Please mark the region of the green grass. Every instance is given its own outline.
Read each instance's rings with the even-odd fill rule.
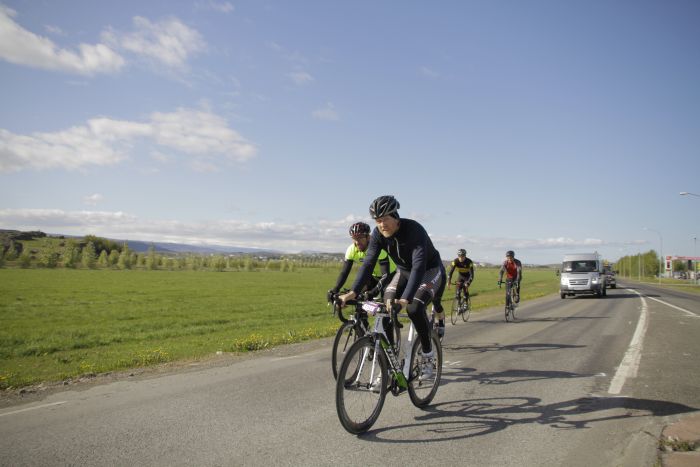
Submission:
[[[686,280],[663,278],[660,281],[656,278],[643,277],[641,282],[651,285],[664,287],[689,293],[700,294],[700,285],[696,284],[691,280]],[[618,276],[624,281],[640,282],[637,277],[628,277]]]
[[[336,280],[338,268],[306,268],[291,272],[267,271],[242,272],[40,269],[0,268],[0,388],[15,388],[46,381],[51,382],[75,377],[173,361],[203,358],[218,352],[243,352],[333,335],[338,325],[325,301],[325,292]],[[504,291],[496,286],[497,270],[479,269],[471,290],[474,310],[503,303]],[[526,300],[557,292],[558,282],[553,270],[533,270],[525,271],[522,299]],[[445,293],[445,306],[449,308],[454,288]]]

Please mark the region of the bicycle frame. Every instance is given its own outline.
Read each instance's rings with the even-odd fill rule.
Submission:
[[[392,345],[389,341],[384,327],[383,318],[390,318],[395,326],[399,325],[398,318],[407,316],[394,312],[390,313],[386,311],[386,306],[381,303],[370,301],[362,302],[362,309],[376,317],[374,326],[374,330],[370,334],[374,340],[375,345],[374,350],[376,356],[381,352],[385,355],[389,364],[390,373],[398,388],[396,392],[392,389],[392,394],[396,395],[408,389],[408,380],[406,375],[410,373],[410,359],[404,355],[403,362],[401,362],[400,356],[396,354],[395,349],[396,344]],[[401,344],[398,349],[411,349],[416,335],[415,329],[412,322],[411,323],[406,341],[406,345]],[[377,360],[372,358],[372,368],[370,374],[371,381],[376,377],[375,371],[378,367]],[[368,360],[366,353],[361,364],[362,369]]]

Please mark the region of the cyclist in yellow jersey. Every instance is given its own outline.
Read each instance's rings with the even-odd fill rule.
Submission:
[[[448,274],[447,287],[449,290],[453,274],[456,268],[458,273],[457,286],[455,294],[455,298],[459,297],[460,290],[464,287],[464,295],[465,299],[469,297],[468,287],[474,279],[474,270],[473,261],[466,256],[466,249],[459,249],[457,258],[453,260]]]
[[[348,277],[355,262],[362,264],[364,260],[369,243],[370,231],[370,226],[363,222],[357,222],[350,227],[349,233],[354,242],[346,249],[345,260],[340,273],[337,279],[335,286],[328,291],[328,300],[332,302],[332,295],[336,294],[342,288]],[[377,263],[374,268],[371,276],[365,286],[366,294],[369,299],[378,296],[382,297],[385,286],[391,281],[396,270],[396,266],[394,262],[388,255],[386,251],[382,250],[379,255]]]

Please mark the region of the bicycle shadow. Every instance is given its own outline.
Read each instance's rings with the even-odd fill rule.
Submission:
[[[579,316],[557,317],[548,317],[536,318],[524,317],[516,316],[514,323],[516,324],[520,322],[567,322],[581,320],[604,319],[610,319],[610,316]]]
[[[440,442],[472,438],[498,432],[514,426],[532,424],[547,425],[556,429],[586,429],[596,423],[642,417],[656,417],[673,415],[696,411],[696,408],[669,401],[620,397],[584,397],[544,405],[541,399],[534,397],[513,397],[511,398],[481,398],[444,402],[433,405],[424,410],[423,414],[416,417],[416,423],[376,429],[357,437],[361,439],[376,442],[402,444],[420,442]],[[415,428],[424,428],[427,436],[411,437],[407,434],[415,432]]]
[[[504,385],[532,381],[551,379],[559,379],[588,378],[595,375],[589,374],[582,374],[563,371],[549,370],[534,370],[512,369],[496,372],[479,372],[474,368],[463,368],[455,369],[448,367],[443,367],[443,372],[440,387],[454,383],[477,383],[481,385]]]
[[[466,351],[467,355],[472,354],[478,354],[497,351],[527,352],[553,350],[557,350],[575,348],[583,348],[587,346],[583,345],[562,344],[542,343],[537,343],[515,344],[504,345],[497,343],[485,343],[483,344],[465,344],[461,345],[453,344],[443,344],[443,350],[453,352]]]

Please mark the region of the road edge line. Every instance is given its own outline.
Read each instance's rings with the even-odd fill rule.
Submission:
[[[642,301],[642,308],[639,320],[633,336],[626,352],[611,382],[608,392],[610,394],[619,394],[626,381],[627,378],[636,376],[640,361],[643,342],[647,327],[647,320],[648,308],[645,298],[638,291],[631,289],[626,290],[636,293]]]

